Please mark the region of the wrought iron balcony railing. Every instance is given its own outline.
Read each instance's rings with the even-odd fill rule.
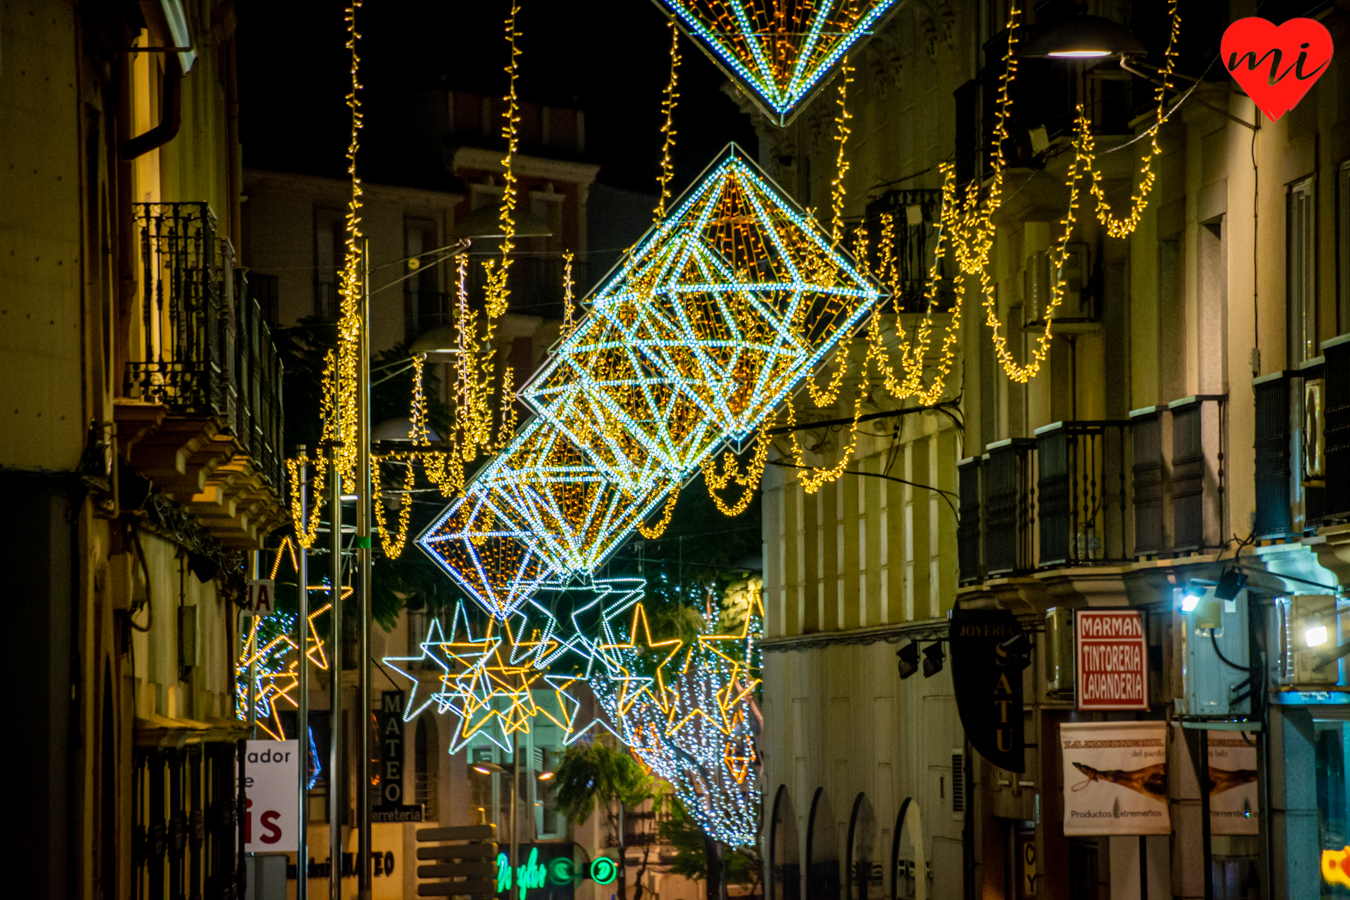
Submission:
[[[250,295],[244,272],[234,269],[233,247],[217,236],[215,216],[205,203],[136,203],[135,222],[141,250],[142,331],[126,369],[124,393],[128,398],[163,404],[176,414],[212,418],[233,437],[275,487],[281,486],[283,412],[281,395],[282,365],[260,306]]]
[[[965,585],[1047,569],[1124,564],[1143,557],[1198,552],[1220,546],[1227,513],[1224,464],[1226,453],[1226,398],[1206,395],[1133,412],[1129,420],[1059,422],[1036,430],[1034,439],[1010,439],[988,445],[984,455],[958,464],[961,519],[958,529],[959,580]]]

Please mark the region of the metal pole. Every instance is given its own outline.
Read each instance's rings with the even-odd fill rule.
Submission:
[[[363,246],[364,289],[362,300],[359,352],[358,417],[358,497],[356,511],[356,542],[361,615],[360,620],[358,678],[360,705],[360,753],[357,794],[359,816],[358,857],[358,897],[362,900],[371,899],[370,769],[371,749],[370,635],[371,591],[371,481],[379,473],[372,470],[370,447],[370,406],[369,305],[370,291],[369,268],[369,240]]]
[[[298,682],[298,708],[297,715],[302,764],[300,768],[298,791],[298,827],[296,900],[307,900],[308,874],[308,771],[310,758],[309,695],[307,644],[309,630],[308,577],[307,549],[299,544],[297,564],[297,645],[299,649]],[[308,521],[309,468],[306,462],[299,467],[300,522],[302,530]],[[300,445],[299,454],[303,459],[306,448]],[[321,498],[315,498],[315,502],[321,502]]]
[[[517,836],[517,817],[518,795],[519,753],[518,736],[513,742],[512,783],[510,821],[510,839],[511,865],[517,867],[515,873],[519,874],[519,860]]]
[[[343,621],[341,596],[342,578],[342,487],[335,446],[330,467],[331,489],[330,535],[331,541],[331,568],[330,597],[331,647],[329,668],[331,725],[330,754],[328,785],[330,864],[330,900],[341,900],[342,853],[343,785],[347,773],[341,768],[343,738],[342,715]]]
[[[248,725],[249,739],[257,739],[257,645],[256,638],[245,637],[245,647],[250,660],[248,671]],[[250,551],[250,578],[258,579],[258,551]],[[250,637],[256,633],[252,630],[257,623],[256,611],[247,611],[241,619],[248,622]]]

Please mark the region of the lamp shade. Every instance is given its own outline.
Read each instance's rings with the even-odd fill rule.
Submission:
[[[1124,26],[1109,19],[1092,15],[1081,15],[1066,19],[1049,27],[1029,42],[1020,52],[1019,56],[1037,58],[1092,59],[1119,56],[1142,56],[1147,54],[1147,48]]]

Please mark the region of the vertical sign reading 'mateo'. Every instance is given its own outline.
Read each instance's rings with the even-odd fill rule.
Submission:
[[[1142,612],[1137,610],[1099,610],[1083,609],[1075,612],[1077,644],[1076,648],[1077,704],[1078,710],[1147,710],[1149,706],[1148,673],[1148,648]]]

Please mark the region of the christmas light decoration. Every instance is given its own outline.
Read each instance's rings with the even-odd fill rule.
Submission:
[[[876,286],[732,144],[664,221],[652,229],[591,298],[591,312],[520,393],[527,403],[593,458],[595,464],[629,490],[639,490],[653,480],[681,479],[728,440],[743,440],[839,342],[847,339],[880,297]]]
[[[576,680],[575,676],[549,673],[539,660],[556,658],[555,649],[561,644],[554,635],[553,616],[541,607],[536,607],[537,620],[522,615],[503,621],[492,619],[481,637],[474,637],[471,620],[462,604],[456,606],[448,639],[434,619],[416,657],[385,657],[384,665],[408,679],[412,685],[403,716],[408,722],[434,705],[439,714],[453,714],[458,720],[448,752],[455,753],[479,736],[511,752],[514,733],[529,733],[534,719],[541,714],[566,733],[580,706],[569,692]],[[423,672],[430,672],[435,685],[428,686]]]
[[[636,527],[652,537],[669,521],[679,484],[730,440],[745,439],[836,345],[849,338],[878,300],[880,292],[802,211],[792,205],[733,144],[659,225],[654,226],[592,297],[590,313],[560,342],[549,361],[520,393],[537,414],[418,540],[468,594],[499,619],[508,616],[545,581],[594,572]],[[664,515],[654,529],[642,523],[664,502]]]
[[[849,166],[845,153],[847,139],[851,131],[846,123],[853,117],[847,107],[847,85],[853,82],[852,74],[854,70],[845,57],[838,78],[838,113],[835,120],[836,126],[835,140],[839,143],[836,165],[836,173],[832,183],[832,211],[831,230],[832,244],[837,247],[843,238],[843,211],[845,196],[845,186],[844,182]],[[866,260],[865,254],[859,258]]]
[[[661,130],[665,137],[662,150],[661,171],[658,181],[659,191],[658,201],[654,214],[654,222],[659,224],[666,214],[666,204],[670,197],[669,186],[674,174],[672,155],[676,133],[673,124],[673,114],[679,95],[676,90],[678,81],[678,70],[681,59],[679,48],[679,33],[674,19],[670,21],[671,37],[671,72],[669,82],[665,90],[662,105],[664,120]]]
[[[351,82],[345,101],[351,112],[349,142],[346,155],[351,183],[351,193],[345,217],[344,264],[339,276],[339,311],[337,327],[337,364],[331,375],[336,381],[336,439],[338,443],[334,451],[343,493],[357,493],[359,362],[363,323],[362,307],[363,237],[361,230],[362,184],[357,172],[360,132],[363,126],[359,57],[357,43],[360,37],[356,27],[356,12],[362,5],[361,0],[351,0],[345,13]]]
[[[784,125],[801,108],[845,54],[860,46],[863,39],[882,23],[884,16],[896,6],[895,0],[805,0],[792,4],[771,0],[658,0],[749,94],[775,124]]]
[[[509,47],[509,60],[505,70],[509,77],[508,91],[504,99],[503,124],[501,133],[507,148],[502,163],[505,173],[499,219],[503,236],[500,260],[484,262],[487,277],[486,294],[486,311],[488,319],[496,319],[505,312],[509,301],[507,283],[514,247],[515,225],[513,214],[517,199],[516,178],[512,163],[518,148],[519,105],[516,89],[520,51],[517,42],[520,36],[516,23],[519,7],[516,0],[512,0],[505,26],[506,39]]]
[[[718,611],[708,610],[699,639],[686,647],[677,641],[652,642],[648,634],[638,638],[646,619],[638,612],[620,636],[597,647],[594,670],[587,680],[614,731],[644,766],[672,785],[678,798],[707,834],[734,847],[753,842],[757,833],[761,793],[754,740],[760,718],[754,697],[759,683],[759,639],[763,612],[757,583],[753,586],[741,630],[730,634],[721,632]]]
[[[296,616],[279,612],[271,615],[251,617],[249,631],[242,643],[241,653],[235,665],[236,718],[247,719],[251,678],[254,696],[255,720],[260,728],[275,740],[286,740],[286,735],[280,716],[282,704],[289,704],[291,708],[298,708],[298,700],[295,694],[299,683],[299,661],[292,653],[298,648],[291,636],[296,625]],[[327,661],[315,622],[316,617],[332,609],[330,603],[308,616],[307,658],[321,669],[327,670]],[[273,576],[287,547],[283,544],[278,550]]]

